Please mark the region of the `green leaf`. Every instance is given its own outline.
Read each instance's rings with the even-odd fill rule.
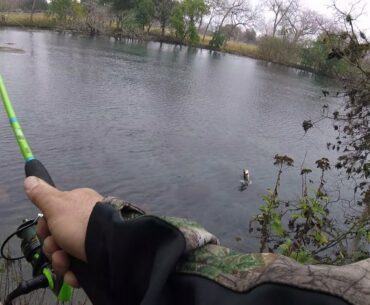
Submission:
[[[286,241],[279,246],[278,251],[280,254],[288,256],[290,255],[291,249],[293,243],[292,240],[288,239]]]
[[[272,214],[272,221],[271,225],[272,229],[273,232],[280,237],[284,237],[285,235],[285,231],[282,225],[281,219],[279,215],[278,214],[274,214],[273,216]]]
[[[302,216],[301,214],[293,213],[290,215],[291,219],[297,220],[298,219]]]
[[[316,231],[315,235],[314,236],[315,240],[321,245],[324,245],[328,243],[328,240],[326,236],[323,232],[319,231]]]
[[[312,263],[314,260],[312,255],[307,249],[301,248],[296,254],[296,260],[301,263],[303,264]]]

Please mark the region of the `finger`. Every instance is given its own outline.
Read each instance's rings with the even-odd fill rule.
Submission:
[[[46,182],[36,177],[31,176],[25,179],[24,184],[25,191],[28,197],[43,213],[47,219],[53,211],[53,208],[57,207],[60,202],[60,199],[62,192],[46,183]]]
[[[60,248],[57,244],[55,240],[52,236],[49,236],[45,238],[43,245],[43,250],[44,254],[48,257],[49,260],[51,260],[52,254],[57,251],[61,249]]]
[[[52,265],[53,269],[57,275],[64,275],[69,269],[70,265],[70,261],[68,255],[65,251],[61,250],[58,250],[52,254]]]
[[[99,200],[103,199],[103,196],[93,189],[89,188],[85,187],[87,188],[78,188],[71,191],[72,193],[83,194],[87,197],[90,198],[97,198]]]
[[[50,232],[46,221],[44,217],[42,217],[38,219],[36,230],[37,235],[41,242],[42,241],[46,238],[46,237],[50,235]]]
[[[74,288],[79,288],[80,286],[78,281],[75,275],[72,271],[71,272],[70,270],[66,272],[64,276],[64,282],[68,284]]]

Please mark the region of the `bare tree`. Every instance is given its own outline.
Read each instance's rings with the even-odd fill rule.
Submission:
[[[231,16],[236,16],[240,13],[247,9],[248,3],[247,3],[243,0],[232,0],[231,2],[227,1],[224,2],[221,8],[223,12],[223,15],[221,21],[218,26],[219,29],[221,29],[227,19],[227,18],[231,18]]]
[[[319,14],[315,11],[303,9],[297,9],[292,13],[287,16],[287,20],[288,32],[291,36],[291,42],[296,43],[303,38],[315,35],[319,31],[320,27],[319,28],[319,23],[321,19]]]
[[[267,9],[273,13],[273,25],[272,36],[275,37],[277,31],[279,26],[281,25],[286,21],[288,16],[292,13],[297,6],[299,1],[295,0],[266,0],[265,5]]]
[[[221,31],[224,24],[230,24],[230,31],[228,31],[228,37],[226,37],[225,44],[231,35],[232,36],[234,30],[239,26],[245,26],[243,27],[251,26],[258,17],[257,9],[253,8],[248,1],[244,0],[234,0],[228,1],[223,2],[219,10],[220,15],[221,19],[217,27],[217,32]]]
[[[204,41],[205,37],[210,26],[214,20],[215,18],[219,17],[222,12],[222,6],[223,8],[222,1],[223,0],[207,0],[206,3],[209,9],[209,18],[206,27],[205,27],[202,40]]]
[[[81,2],[85,10],[85,24],[88,29],[90,33],[90,35],[95,35],[104,32],[106,21],[107,23],[110,18],[109,12],[109,8],[105,6],[99,5],[99,1],[97,0],[83,0]]]
[[[240,26],[246,28],[251,27],[255,24],[254,23],[258,17],[258,11],[253,9],[253,8],[248,5],[244,5],[244,6],[239,9],[240,10],[232,11],[230,15],[230,20],[231,30],[229,33],[229,37],[227,37],[226,42],[228,41],[230,37],[234,34],[235,30],[240,27]]]
[[[361,0],[357,0],[354,2],[350,1],[344,5],[339,6],[336,0],[332,0],[332,8],[334,12],[334,20],[336,24],[341,26],[344,31],[351,32],[354,36],[356,30],[358,30],[357,25],[357,21],[359,18],[364,16],[364,12],[366,5],[366,1]]]

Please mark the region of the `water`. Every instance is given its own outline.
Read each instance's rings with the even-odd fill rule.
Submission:
[[[3,28],[0,32],[0,45],[11,42],[14,47],[24,49],[24,54],[0,53],[0,68],[18,116],[36,156],[47,166],[55,182],[60,188],[91,187],[106,195],[115,195],[137,204],[151,213],[192,218],[220,237],[222,244],[247,251],[258,250],[258,243],[248,232],[248,220],[258,212],[262,194],[273,185],[276,174],[272,159],[275,154],[287,154],[295,160],[295,167],[287,171],[281,180],[287,199],[294,199],[300,192],[300,167],[305,158],[305,166],[313,166],[313,161],[323,156],[334,157],[326,151],[325,143],[332,137],[330,125],[324,123],[304,136],[302,120],[319,117],[323,104],[330,102],[321,98],[321,91],[328,84],[311,75],[295,70],[242,57],[155,43],[116,42],[105,38],[95,39],[43,31],[30,32]],[[0,121],[0,239],[14,230],[23,218],[34,216],[37,211],[27,200],[23,192],[23,161],[13,138],[5,113],[1,110]],[[249,169],[253,183],[245,192],[239,192],[238,187],[243,167]]]

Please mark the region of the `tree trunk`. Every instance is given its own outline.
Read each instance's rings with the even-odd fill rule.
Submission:
[[[294,34],[294,37],[292,42],[295,46],[298,42],[299,38],[300,38],[302,33],[300,32],[302,31],[296,30]]]
[[[238,24],[234,25],[233,26],[232,24],[231,29],[227,34],[226,36],[225,34],[225,39],[223,47],[226,47],[227,43],[231,38]]]
[[[162,22],[161,27],[161,36],[164,37],[165,31],[165,26]]]
[[[198,34],[200,31],[200,29],[202,25],[203,20],[203,16],[202,14],[198,28]]]
[[[218,28],[218,32],[220,31],[222,27],[225,20],[231,11],[232,8],[229,8],[228,10],[223,17],[223,18]]]
[[[206,34],[213,18],[213,14],[212,14],[207,25],[203,35],[202,41],[206,40],[205,39]]]
[[[274,25],[273,26],[273,30],[272,37],[275,37],[277,28],[277,17],[279,16],[275,15]]]
[[[123,17],[122,15],[118,15],[117,17],[117,21],[116,28],[118,30],[122,30],[123,24]]]
[[[31,12],[30,19],[31,24],[33,24],[33,17],[36,1],[37,0],[33,0]]]

